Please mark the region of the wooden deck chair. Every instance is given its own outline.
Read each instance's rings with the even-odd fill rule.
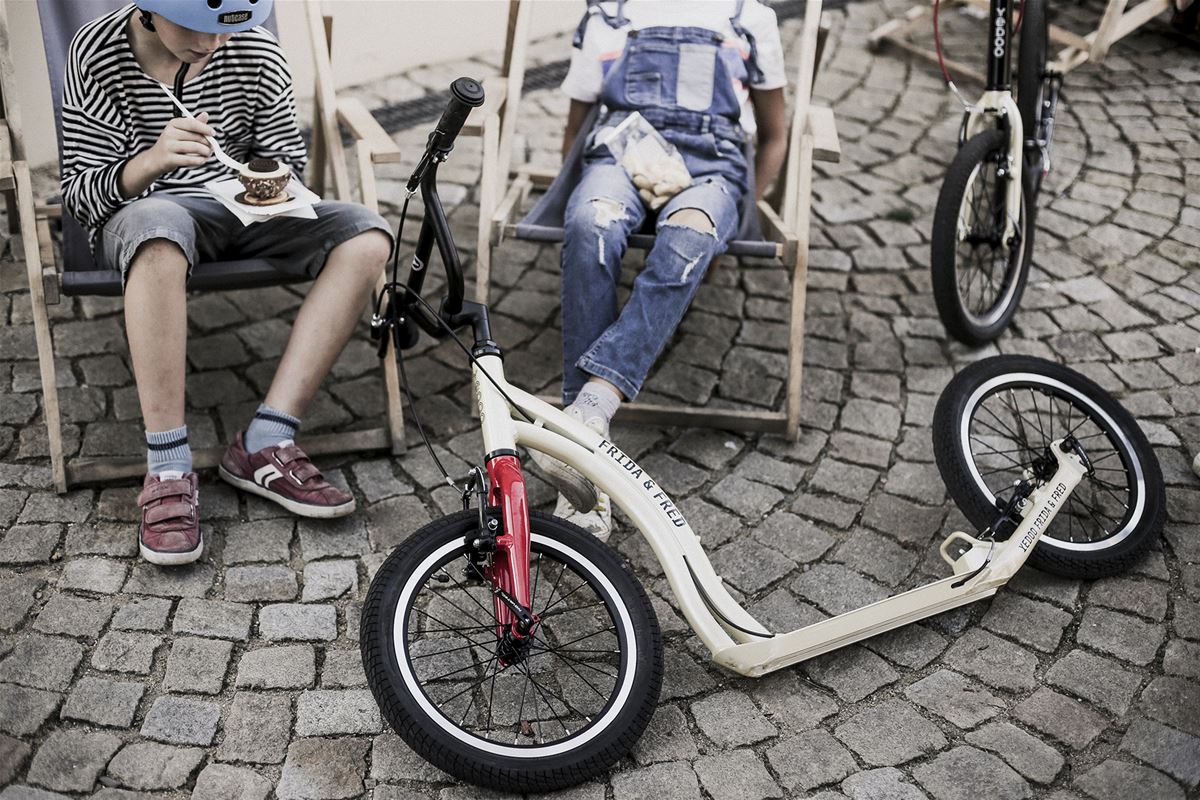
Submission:
[[[1171,7],[1171,0],[1141,0],[1129,9],[1129,0],[1108,0],[1098,27],[1087,35],[1080,35],[1054,24],[1048,24],[1048,38],[1052,42],[1063,46],[1057,55],[1048,61],[1047,70],[1066,73],[1087,62],[1100,63],[1113,45]],[[933,12],[932,2],[910,7],[903,15],[890,19],[872,31],[868,38],[869,47],[876,49],[888,43],[933,64],[938,64],[938,55],[934,50],[914,43],[906,37],[910,32],[931,23]],[[954,72],[970,78],[981,85],[987,83],[982,71],[960,62],[946,59],[946,66]],[[945,0],[939,13],[945,14],[954,6],[968,5],[987,13],[990,8],[989,0]]]
[[[78,458],[67,464],[64,457],[51,333],[46,306],[63,295],[121,295],[120,273],[99,268],[90,255],[84,230],[58,205],[34,205],[15,110],[14,75],[7,45],[8,27],[4,0],[0,0],[0,75],[9,122],[5,145],[11,135],[21,229],[31,294],[54,484],[60,493],[70,485],[144,474],[143,458]],[[317,1],[307,0],[304,8],[316,75],[313,134],[309,183],[319,194],[324,192],[326,172],[332,175],[333,195],[340,200],[352,200],[352,188],[339,122],[352,134],[358,167],[360,201],[377,211],[374,165],[400,161],[399,148],[359,101],[335,98],[330,61],[331,18],[321,16]],[[61,102],[66,53],[71,38],[81,25],[124,4],[119,0],[37,0],[61,145]],[[302,442],[307,452],[316,455],[389,448],[396,454],[404,451],[403,416],[394,360],[384,360],[387,426],[353,432],[306,437]],[[192,290],[231,290],[291,282],[263,260],[238,260],[196,264],[188,287]],[[217,465],[222,452],[218,447],[195,451],[193,460],[198,469]],[[50,221],[61,218],[63,265],[56,267]]]
[[[670,404],[632,403],[621,406],[621,419],[659,424],[688,424],[740,430],[779,432],[795,440],[799,434],[804,325],[813,160],[838,161],[840,152],[833,113],[829,108],[813,104],[811,95],[823,39],[820,28],[821,0],[806,0],[787,156],[777,204],[754,200],[753,188],[746,194],[739,232],[727,251],[729,255],[775,258],[792,272],[791,310],[785,408],[781,411],[714,409]],[[584,135],[578,136],[561,170],[543,170],[528,165],[510,169],[511,137],[517,123],[530,12],[528,0],[510,0],[507,36],[500,75],[484,81],[486,100],[472,115],[463,131],[483,136],[483,171],[480,187],[480,229],[477,253],[476,300],[487,302],[492,251],[508,237],[530,241],[559,242],[563,240],[563,215],[568,197],[581,172]],[[545,190],[538,202],[519,222],[512,218],[534,190]],[[636,234],[630,237],[629,247],[646,250],[653,246],[654,235]]]

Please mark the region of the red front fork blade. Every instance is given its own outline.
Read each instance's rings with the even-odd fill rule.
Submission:
[[[517,457],[512,455],[498,455],[489,460],[486,465],[491,489],[490,503],[501,508],[503,517],[502,532],[497,538],[497,547],[492,559],[491,578],[495,585],[507,593],[532,613],[530,591],[530,532],[529,511],[524,480]],[[494,597],[493,602],[498,625],[497,636],[502,637],[506,631],[515,631],[513,614],[499,598]]]

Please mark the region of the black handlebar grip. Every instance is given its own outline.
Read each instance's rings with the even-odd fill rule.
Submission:
[[[484,102],[484,90],[479,82],[467,77],[462,77],[455,80],[450,87],[451,98],[437,124],[435,131],[439,147],[448,150],[461,130],[471,110]]]

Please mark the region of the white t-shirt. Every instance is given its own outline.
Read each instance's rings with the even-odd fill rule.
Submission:
[[[725,46],[737,47],[744,59],[750,55],[749,43],[734,31],[729,19],[736,12],[737,0],[627,0],[622,11],[630,23],[617,29],[611,28],[598,13],[591,14],[586,26],[581,48],[573,48],[570,66],[561,88],[572,99],[593,104],[598,100],[607,68],[622,54],[629,31],[653,27],[699,27],[715,31],[725,37]],[[763,75],[762,81],[750,84],[754,89],[777,89],[788,85],[779,31],[774,10],[756,0],[746,0],[738,23],[755,39],[757,64]],[[748,134],[753,134],[756,128],[748,87],[735,79],[734,89],[741,105],[741,125]],[[616,14],[616,2],[607,2],[602,5],[611,16]]]

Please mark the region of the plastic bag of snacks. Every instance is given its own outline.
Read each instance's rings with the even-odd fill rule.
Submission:
[[[632,112],[616,126],[601,130],[597,135],[597,143],[607,146],[635,184],[642,199],[651,210],[658,210],[674,195],[691,185],[692,179],[683,159],[675,147],[660,135],[640,113]]]

